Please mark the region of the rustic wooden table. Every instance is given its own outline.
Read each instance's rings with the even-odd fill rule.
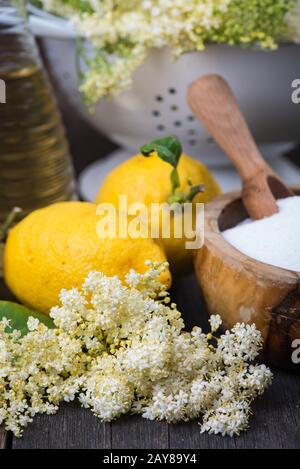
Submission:
[[[224,438],[220,436],[201,435],[198,423],[192,422],[187,424],[171,425],[164,423],[150,422],[139,417],[126,416],[111,424],[103,424],[87,410],[82,409],[76,404],[63,405],[56,416],[40,416],[25,430],[23,438],[18,439],[0,429],[0,448],[27,449],[93,448],[114,449],[199,449],[210,448],[214,449],[261,448],[300,448],[300,375],[274,370],[274,382],[261,399],[256,402],[253,408],[254,412],[250,430],[235,438]],[[112,144],[95,132],[78,117],[74,111],[65,103],[62,108],[77,174],[90,162],[105,155],[114,148]],[[184,316],[187,328],[196,324],[206,328],[207,317],[199,289],[193,275],[175,281],[172,290],[172,297],[178,304]],[[9,292],[0,284],[0,299],[9,299]],[[298,152],[294,159],[298,160]]]

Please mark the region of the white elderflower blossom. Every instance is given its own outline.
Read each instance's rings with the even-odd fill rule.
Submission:
[[[245,362],[254,360],[258,355],[263,344],[263,340],[261,335],[254,325],[244,324],[237,323],[231,331],[226,331],[225,335],[222,335],[218,343],[218,349],[222,354],[225,364],[228,365],[239,360],[245,361]]]
[[[32,316],[28,321],[29,332],[23,337],[9,327],[9,320],[3,319],[0,323],[0,424],[4,423],[6,429],[19,436],[37,413],[55,414],[61,401],[71,402],[77,397],[83,406],[89,409],[103,421],[110,421],[127,412],[137,413],[148,419],[166,420],[170,422],[186,421],[203,416],[202,431],[232,436],[247,428],[251,402],[257,395],[261,395],[272,379],[271,371],[263,365],[254,365],[250,362],[257,356],[262,344],[261,336],[254,326],[239,324],[219,338],[214,335],[221,323],[220,316],[211,316],[211,332],[205,335],[198,326],[190,332],[184,332],[184,324],[176,305],[167,301],[168,296],[158,278],[168,264],[147,263],[149,270],[142,275],[130,270],[123,285],[118,277],[108,277],[98,272],[89,272],[82,289],[61,290],[60,298],[61,304],[53,308],[50,314],[54,321],[55,328],[49,329]]]
[[[209,321],[211,328],[212,332],[214,332],[218,330],[222,324],[222,320],[220,316],[221,315],[211,315],[209,319]]]
[[[207,432],[211,434],[220,434],[224,436],[228,435],[229,436],[239,435],[241,431],[248,429],[248,423],[250,411],[250,406],[248,402],[240,400],[236,401],[232,400],[224,403],[220,402],[220,404],[209,410],[204,414],[201,432]]]
[[[91,409],[93,413],[103,421],[110,421],[129,411],[132,405],[133,398],[134,400],[133,388],[123,376],[113,373],[106,374],[99,371],[89,373],[83,385],[83,391],[79,396],[79,400],[84,407]]]
[[[39,324],[39,320],[35,318],[31,317],[30,316],[27,322],[27,326],[29,330],[29,331],[33,331],[38,329]]]
[[[263,48],[274,49],[279,38],[285,36],[290,40],[299,41],[299,0],[244,0],[240,2],[233,0],[113,0],[94,0],[75,2],[71,0],[40,0],[45,9],[70,18],[81,38],[81,57],[84,64],[84,79],[80,88],[89,104],[95,104],[100,97],[117,93],[130,85],[134,71],[139,67],[153,48],[170,47],[175,58],[188,51],[202,51],[207,43],[213,43],[235,45],[257,45]]]

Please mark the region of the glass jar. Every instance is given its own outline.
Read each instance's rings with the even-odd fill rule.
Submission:
[[[68,147],[61,119],[53,93],[43,67],[34,38],[27,28],[24,5],[21,0],[0,0],[0,146],[0,221],[4,220],[13,207],[18,206],[22,209],[23,216],[37,208],[56,202],[74,198],[75,192],[74,174]]]

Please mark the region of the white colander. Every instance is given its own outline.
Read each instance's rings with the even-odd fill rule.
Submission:
[[[78,83],[76,65],[75,34],[70,23],[34,9],[35,16],[31,18],[31,24],[35,33],[44,37],[45,51],[53,73],[68,97],[89,122],[112,140],[121,145],[124,150],[109,164],[109,168],[129,155],[136,153],[141,145],[155,138],[174,133],[181,139],[185,151],[212,167],[226,165],[228,161],[206,132],[194,118],[186,103],[186,87],[194,80],[207,73],[217,73],[223,76],[231,85],[255,137],[266,159],[275,158],[291,146],[294,141],[299,141],[300,105],[293,104],[291,99],[293,79],[300,77],[300,46],[285,43],[275,51],[262,51],[215,45],[209,45],[205,51],[186,54],[174,63],[167,48],[152,51],[143,65],[136,71],[131,89],[109,100],[104,99],[96,106],[95,113],[91,114],[85,107],[78,92]]]

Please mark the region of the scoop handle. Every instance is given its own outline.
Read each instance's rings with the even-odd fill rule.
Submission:
[[[188,90],[188,103],[196,116],[231,160],[239,172],[241,177],[244,182],[254,177],[255,175],[268,167],[261,155],[251,134],[247,124],[240,110],[232,91],[226,81],[221,77],[217,75],[206,75],[193,83]]]

